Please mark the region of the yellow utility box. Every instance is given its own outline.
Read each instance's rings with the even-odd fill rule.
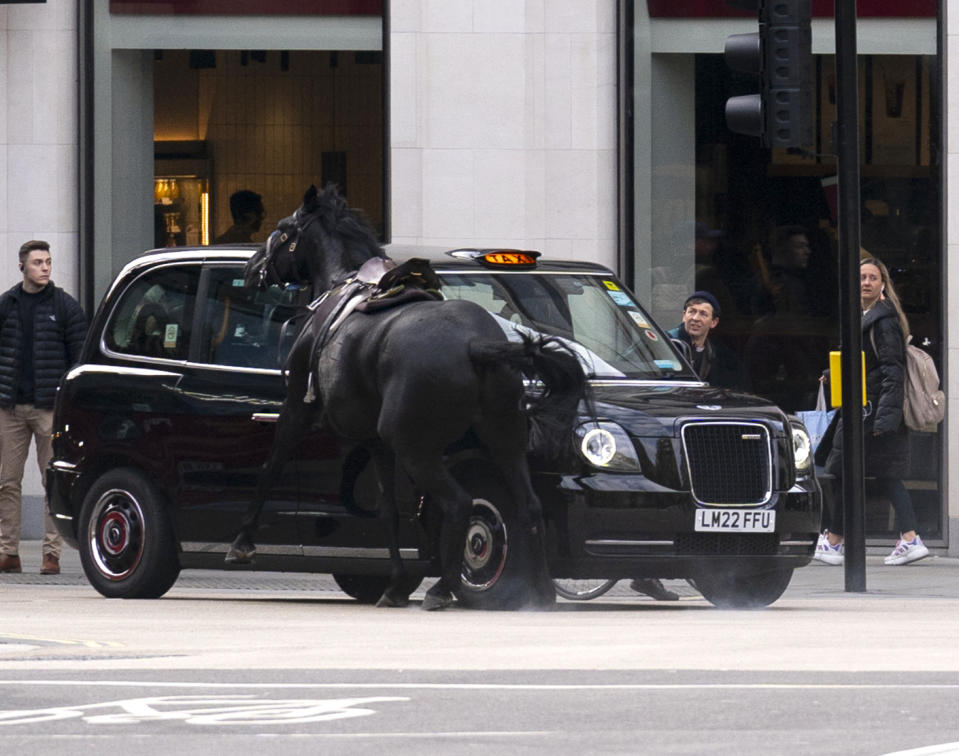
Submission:
[[[829,355],[830,375],[830,399],[832,407],[840,407],[842,404],[841,391],[841,352],[837,351],[830,351]],[[864,407],[866,404],[866,385],[865,356],[863,351],[862,356],[862,401]]]

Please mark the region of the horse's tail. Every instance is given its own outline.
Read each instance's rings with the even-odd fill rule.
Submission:
[[[568,447],[574,422],[578,416],[580,401],[586,402],[588,414],[591,404],[587,379],[578,357],[562,340],[552,337],[529,337],[521,333],[522,342],[492,341],[473,342],[470,347],[470,357],[476,365],[505,365],[521,373],[527,378],[542,383],[542,390],[527,393],[525,404],[526,412],[533,422],[533,431],[531,435],[531,448],[554,458]]]

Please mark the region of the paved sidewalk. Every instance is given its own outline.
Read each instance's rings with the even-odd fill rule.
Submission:
[[[884,553],[866,556],[866,593],[846,593],[845,588],[845,569],[816,562],[796,571],[784,598],[793,599],[837,598],[846,595],[879,599],[940,598],[959,599],[959,559],[935,555],[906,566],[888,567],[883,564]],[[174,589],[214,590],[219,589],[283,592],[316,591],[339,591],[330,576],[305,573],[278,573],[252,571],[184,570]],[[40,575],[41,547],[38,541],[21,541],[20,555],[23,566],[23,574],[0,574],[0,583],[48,585],[87,585],[77,550],[65,546],[61,556],[61,574],[57,576]],[[650,600],[629,590],[629,581],[619,582],[607,595],[607,599],[625,599]],[[700,595],[683,580],[666,580],[665,585],[679,594],[685,600],[694,600]]]

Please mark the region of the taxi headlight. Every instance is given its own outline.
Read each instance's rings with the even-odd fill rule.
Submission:
[[[632,442],[624,430],[617,423],[607,422],[592,422],[579,425],[576,429],[576,447],[584,460],[593,466],[601,469],[634,472],[640,471],[640,464]]]
[[[808,473],[811,469],[813,465],[813,456],[811,440],[809,435],[804,426],[793,421],[790,425],[792,430],[795,464],[797,472],[802,473]]]

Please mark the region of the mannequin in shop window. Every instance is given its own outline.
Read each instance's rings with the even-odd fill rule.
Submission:
[[[249,190],[239,190],[230,196],[230,209],[233,220],[233,224],[222,234],[214,239],[214,244],[249,243],[254,241],[252,237],[260,228],[265,215],[261,195]]]

